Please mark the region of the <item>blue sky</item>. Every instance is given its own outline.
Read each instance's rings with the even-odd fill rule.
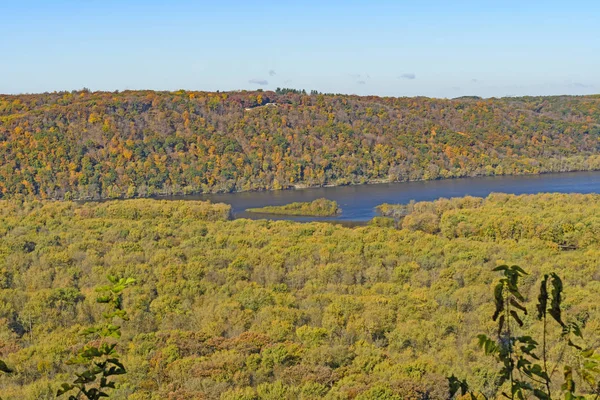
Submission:
[[[87,87],[93,90],[155,89],[224,90],[288,87],[314,89],[325,92],[407,96],[455,97],[463,95],[496,96],[600,93],[600,1],[481,0],[477,1],[426,0],[416,1],[312,1],[255,1],[219,0],[215,1],[91,0],[63,1],[0,0],[0,93],[18,93],[76,89]]]

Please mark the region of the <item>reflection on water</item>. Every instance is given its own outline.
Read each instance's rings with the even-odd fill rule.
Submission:
[[[493,192],[520,194],[527,194],[545,192],[576,193],[600,193],[600,172],[575,172],[571,173],[535,175],[469,178],[429,181],[332,187],[292,190],[180,196],[167,197],[168,199],[187,200],[205,200],[230,204],[236,218],[306,221],[327,221],[353,225],[359,222],[367,221],[377,215],[375,207],[383,203],[407,203],[412,200],[419,201],[429,201],[444,197],[461,197],[467,195],[484,197]],[[342,214],[334,217],[299,217],[278,215],[254,214],[245,212],[246,208],[280,205],[296,202],[312,201],[322,197],[337,201],[342,209]]]

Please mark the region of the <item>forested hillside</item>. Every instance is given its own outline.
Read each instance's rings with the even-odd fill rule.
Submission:
[[[389,98],[310,94],[297,91],[219,93],[130,91],[119,93],[83,91],[0,97],[0,193],[5,197],[76,199],[150,196],[154,194],[169,194],[277,189],[301,186],[429,179],[482,175],[493,175],[600,169],[600,96],[572,97],[538,97],[491,99],[463,98],[452,100],[421,98]]]
[[[107,274],[137,280],[124,295],[123,306],[131,318],[123,323],[118,352],[129,373],[118,378],[121,383],[112,398],[135,400],[150,399],[402,399],[446,399],[446,377],[451,373],[468,378],[473,390],[482,390],[490,399],[499,394],[496,379],[497,363],[479,350],[476,335],[482,331],[495,336],[496,326],[488,319],[494,309],[491,289],[498,278],[491,268],[505,263],[522,265],[530,274],[524,278],[522,290],[529,308],[536,303],[538,285],[544,274],[555,270],[564,279],[566,317],[577,319],[590,346],[600,348],[599,195],[493,195],[485,199],[469,198],[414,204],[400,223],[401,229],[372,226],[349,228],[331,224],[238,220],[228,220],[230,207],[199,202],[171,202],[140,199],[99,203],[0,201],[0,358],[16,371],[10,375],[0,374],[0,387],[4,399],[52,399],[61,383],[69,380],[78,367],[64,363],[86,342],[79,332],[102,318],[103,308],[96,304],[94,288],[105,283]],[[539,330],[541,322],[532,314],[524,319],[524,331]],[[561,348],[552,341],[551,352],[556,355]]]

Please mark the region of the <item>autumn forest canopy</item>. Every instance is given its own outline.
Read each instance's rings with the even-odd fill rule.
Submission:
[[[163,201],[144,199],[88,203],[8,200],[0,201],[0,358],[14,371],[0,376],[3,399],[53,399],[62,384],[82,367],[66,363],[89,341],[80,332],[104,319],[106,308],[96,302],[98,286],[105,285],[107,275],[136,280],[123,294],[122,305],[129,319],[120,323],[122,334],[116,340],[120,360],[127,369],[110,398],[134,400],[171,399],[275,400],[284,399],[448,399],[447,375],[456,374],[490,399],[500,395],[498,363],[481,352],[476,334],[496,335],[496,326],[488,319],[493,310],[493,286],[499,278],[492,268],[505,264],[520,264],[529,272],[522,280],[523,306],[534,308],[542,276],[556,270],[565,282],[564,319],[578,323],[588,344],[600,348],[600,269],[600,195],[493,195],[484,199],[469,197],[411,204],[404,208],[397,227],[373,226],[349,228],[327,223],[229,219],[230,206],[193,201]],[[532,314],[523,316],[523,335],[538,331],[543,324]],[[548,350],[554,358],[565,349],[551,329]],[[566,361],[572,362],[572,353],[565,352]],[[560,393],[560,383],[551,388]]]
[[[600,96],[571,96],[486,99],[468,97],[456,99],[358,97],[281,89],[276,92],[267,91],[214,93],[181,91],[175,92],[129,91],[118,93],[81,91],[9,96],[0,95],[0,194],[5,198],[77,199],[139,197],[155,195],[278,189],[319,185],[418,180],[484,175],[521,174],[600,169]]]
[[[350,227],[328,223],[233,219],[231,205],[197,201],[141,199],[159,195],[267,190],[317,186],[600,169],[600,95],[485,99],[470,97],[453,99],[364,97],[280,89],[274,92],[159,92],[149,91],[99,92],[81,91],[8,96],[0,94],[0,398],[5,399],[52,399],[59,395],[98,400],[103,389],[113,398],[130,400],[447,399],[452,388],[466,392],[466,381],[477,399],[494,399],[517,385],[540,400],[600,392],[600,268],[600,194],[490,195],[377,206],[378,216],[365,225]],[[335,201],[324,199],[247,210],[253,213],[335,217],[342,210]],[[533,338],[542,329],[543,342]],[[521,397],[513,390],[510,400]]]

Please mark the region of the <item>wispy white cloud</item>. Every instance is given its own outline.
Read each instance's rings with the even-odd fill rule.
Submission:
[[[574,83],[570,83],[569,86],[575,88],[594,88],[594,85],[586,84],[578,82],[572,82]]]
[[[268,81],[264,79],[260,79],[254,78],[255,79],[250,79],[248,82],[252,84],[261,85],[268,85]]]
[[[397,78],[401,79],[412,80],[416,79],[416,74],[414,73],[404,73]]]

